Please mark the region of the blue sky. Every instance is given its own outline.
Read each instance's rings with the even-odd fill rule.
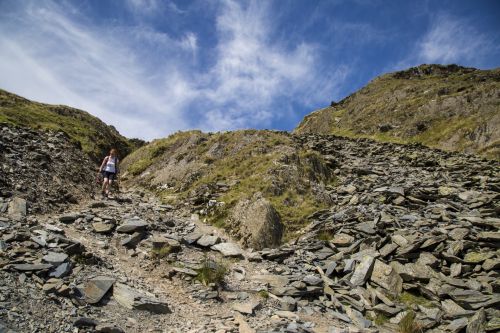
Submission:
[[[63,1],[41,0],[0,0],[0,87],[34,100],[57,104],[65,104],[86,110],[113,125],[126,136],[150,139],[165,136],[176,131],[196,128],[208,131],[248,128],[292,130],[307,113],[351,94],[379,74],[425,63],[453,63],[486,69],[500,67],[500,1],[492,0],[459,1],[345,0],[314,1],[310,0],[243,1],[95,0]]]

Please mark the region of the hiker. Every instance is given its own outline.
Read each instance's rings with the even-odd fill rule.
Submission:
[[[117,181],[117,177],[119,170],[118,168],[119,160],[117,156],[117,150],[114,148],[110,150],[109,156],[105,157],[99,169],[99,173],[102,173],[103,177],[102,192],[103,197],[108,197],[113,181]]]

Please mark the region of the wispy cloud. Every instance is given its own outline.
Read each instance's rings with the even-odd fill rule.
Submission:
[[[78,9],[67,3],[58,3],[47,0],[28,2],[12,11],[0,15],[0,86],[36,100],[73,106],[87,110],[115,126],[126,135],[151,139],[179,130],[196,127],[206,130],[222,130],[249,127],[270,127],[273,120],[294,115],[289,104],[296,103],[307,106],[331,94],[335,84],[340,84],[347,73],[347,69],[340,67],[329,75],[321,75],[320,61],[315,54],[315,44],[301,43],[292,48],[286,48],[270,38],[274,27],[267,7],[261,3],[224,1],[215,13],[217,45],[203,52],[213,60],[208,67],[196,66],[200,38],[192,31],[186,31],[178,37],[174,37],[147,24],[146,20],[132,26],[109,22],[105,25],[92,25]],[[162,4],[152,0],[130,0],[126,3],[134,13],[153,13]]]
[[[436,18],[429,31],[418,44],[419,51],[418,57],[426,62],[436,62],[447,63],[468,60],[481,55],[483,50],[490,46],[486,38],[465,20],[461,20],[445,15],[439,15]]]
[[[417,40],[407,56],[390,69],[400,69],[427,63],[451,64],[452,63],[463,64],[467,63],[480,68],[484,56],[492,53],[496,46],[491,41],[490,37],[480,32],[469,20],[440,13],[442,14],[431,15],[431,22],[427,31],[422,37]]]
[[[320,60],[316,55],[316,45],[301,43],[290,49],[276,43],[269,38],[273,29],[270,12],[264,3],[249,2],[246,6],[239,2],[225,1],[217,18],[217,30],[219,38],[219,44],[217,48],[217,61],[205,76],[205,84],[202,90],[205,101],[208,101],[208,111],[205,115],[212,129],[236,128],[248,126],[268,126],[272,120],[281,116],[286,116],[287,100],[299,101],[305,104],[311,104],[331,94],[335,80],[321,80],[326,77],[318,72]],[[344,69],[334,73],[339,83],[345,73]]]

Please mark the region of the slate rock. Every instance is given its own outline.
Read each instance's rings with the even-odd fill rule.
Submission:
[[[379,260],[375,260],[372,273],[370,279],[371,281],[380,286],[388,291],[394,296],[399,295],[402,291],[402,286],[403,282],[402,279],[396,271],[390,266],[386,264]]]
[[[140,231],[144,231],[148,226],[148,225],[149,224],[141,219],[135,218],[133,219],[129,219],[127,220],[116,228],[116,231],[120,233],[132,233]]]
[[[120,283],[116,283],[113,289],[113,298],[120,304],[126,308],[131,309],[148,311],[154,313],[163,313],[163,314],[171,312],[166,302],[162,300],[156,298],[152,296],[149,296],[142,292],[132,288],[124,284]]]
[[[482,308],[476,312],[472,318],[470,318],[466,329],[466,333],[481,333],[485,332],[486,316],[484,308]]]
[[[106,234],[111,233],[114,229],[115,228],[115,224],[110,222],[95,222],[97,223],[93,223],[92,225],[94,232],[99,233]]]
[[[137,246],[140,242],[140,241],[144,239],[145,235],[145,233],[143,232],[134,232],[133,234],[128,236],[120,242],[121,245],[127,247],[132,248]]]
[[[65,276],[71,272],[71,263],[67,262],[64,262],[57,266],[49,275],[50,277],[61,278]]]
[[[85,283],[83,291],[85,298],[86,302],[90,304],[95,304],[99,302],[104,296],[108,292],[115,282],[115,279],[109,277],[103,276],[99,276],[90,280]]]
[[[376,259],[372,256],[364,256],[359,264],[357,265],[355,270],[350,280],[351,284],[354,286],[358,286],[362,285],[367,281],[371,274],[375,260]]]
[[[214,245],[220,243],[221,240],[220,237],[213,235],[204,235],[195,242],[199,245],[203,247],[209,247]]]
[[[233,243],[225,242],[227,243],[220,243],[212,246],[211,249],[214,250],[219,251],[223,255],[227,257],[238,257],[242,256],[242,251],[239,246]]]
[[[356,310],[351,307],[347,307],[346,310],[346,314],[357,327],[364,329],[368,328],[372,326],[372,322],[364,317],[362,313]]]
[[[252,315],[256,309],[260,306],[260,302],[256,301],[249,301],[251,302],[239,303],[235,303],[232,305],[232,309],[239,312],[240,313],[248,315]]]
[[[59,221],[67,224],[72,223],[77,220],[80,216],[79,214],[65,214],[67,215],[63,215],[59,216]]]
[[[13,218],[18,219],[26,216],[27,214],[27,203],[25,199],[17,197],[15,197],[9,202],[7,214]]]
[[[36,271],[48,269],[54,267],[50,264],[17,264],[13,266],[14,269],[20,271]]]
[[[66,253],[54,252],[47,252],[49,253],[42,258],[45,262],[52,264],[53,266],[57,266],[61,264],[67,260],[68,259],[68,255]]]

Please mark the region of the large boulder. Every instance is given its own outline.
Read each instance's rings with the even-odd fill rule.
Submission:
[[[244,245],[259,250],[265,248],[271,248],[280,245],[281,239],[284,231],[284,227],[279,214],[267,199],[263,198],[261,194],[257,193],[250,199],[240,200],[233,210],[229,221],[230,227],[241,240]]]

